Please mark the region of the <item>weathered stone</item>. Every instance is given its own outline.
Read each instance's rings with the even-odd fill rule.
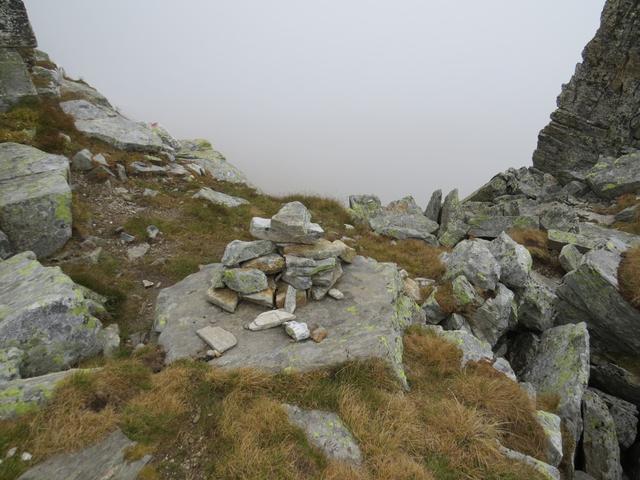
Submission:
[[[533,361],[536,355],[540,340],[539,336],[529,331],[518,332],[509,342],[508,347],[507,358],[517,374],[518,378],[522,378],[528,367]]]
[[[432,195],[425,210],[424,215],[429,219],[437,223],[441,222],[440,221],[440,217],[442,206],[442,190],[438,189],[432,193]]]
[[[555,314],[555,305],[558,298],[554,291],[541,280],[538,275],[532,275],[525,287],[518,296],[518,323],[531,330],[542,332],[554,326]]]
[[[167,168],[159,165],[154,165],[145,163],[145,162],[136,161],[131,163],[129,167],[133,174],[140,175],[144,175],[148,174],[153,175],[167,175]]]
[[[296,316],[283,310],[272,310],[260,314],[248,325],[248,329],[252,331],[258,331],[265,330],[280,326],[289,321],[295,320]]]
[[[575,245],[571,244],[566,244],[561,250],[559,256],[559,260],[562,267],[567,273],[577,269],[581,262],[583,255],[580,251]]]
[[[0,48],[0,112],[4,112],[20,102],[25,100],[37,98],[37,91],[33,84],[25,62],[16,50],[5,48]]]
[[[640,212],[640,204],[637,204],[626,208],[616,214],[614,218],[614,222],[619,222],[630,223],[635,221],[639,218]]]
[[[263,271],[267,275],[274,275],[281,272],[285,266],[285,259],[281,255],[275,253],[264,255],[241,264],[243,268],[254,268]]]
[[[311,215],[307,208],[299,201],[295,201],[286,204],[271,218],[271,229],[277,233],[294,238],[306,235],[308,233],[311,222]]]
[[[443,260],[447,267],[447,271],[444,277],[445,280],[451,280],[460,275],[464,275],[475,287],[491,290],[495,289],[501,275],[501,271],[500,266],[485,243],[473,240],[466,240],[459,243],[450,254],[444,256]]]
[[[48,256],[62,247],[71,236],[72,215],[71,210],[71,191],[67,182],[68,174],[68,161],[65,157],[48,154],[32,147],[13,143],[2,143],[0,147],[0,227],[10,240],[12,245],[16,251],[32,251],[40,257]]]
[[[440,223],[440,227],[438,231],[438,239],[441,244],[448,247],[452,247],[465,238],[469,227],[463,220],[463,211],[460,203],[457,189],[454,189],[446,196],[442,206]]]
[[[625,450],[632,446],[636,439],[638,431],[638,409],[634,404],[603,392],[594,388],[590,389],[599,396],[606,405],[615,425],[615,430],[621,450]]]
[[[417,303],[422,303],[425,299],[422,294],[418,285],[413,279],[408,277],[403,279],[403,293]]]
[[[493,256],[498,262],[500,266],[500,281],[507,286],[513,288],[523,288],[529,282],[532,264],[532,257],[528,250],[523,246],[517,243],[512,239],[506,233],[502,232],[497,238],[490,243],[489,248]]]
[[[540,214],[540,227],[544,230],[552,230],[552,229],[570,232],[574,232],[578,230],[579,220],[575,209],[559,203],[553,203],[549,204],[542,204],[537,209]]]
[[[271,241],[265,240],[261,240],[248,242],[246,241],[234,240],[228,244],[222,258],[222,262],[225,266],[232,267],[236,266],[243,262],[274,253],[276,251],[276,247]]]
[[[347,249],[353,250],[341,241],[337,240],[333,242],[325,239],[320,239],[318,242],[312,245],[286,245],[282,250],[282,254],[306,258],[314,260],[322,260],[333,257],[333,258],[345,256]]]
[[[619,292],[617,271],[621,258],[617,253],[600,250],[594,250],[585,254],[581,264],[577,269],[567,274],[557,292],[560,299],[557,305],[558,321],[562,323],[576,323],[584,320],[589,328],[593,347],[599,351],[635,356],[640,349],[640,312],[627,303]]]
[[[202,187],[197,193],[193,195],[193,198],[198,199],[203,199],[215,205],[221,205],[230,208],[235,208],[240,206],[249,204],[249,202],[243,198],[231,196],[220,192],[215,191],[207,187]]]
[[[564,444],[574,446],[570,451],[564,450],[564,456],[573,460],[575,453],[575,449],[582,431],[581,400],[589,379],[589,334],[585,323],[554,327],[544,332],[541,337],[535,355],[527,366],[522,376],[523,381],[530,382],[535,386],[538,395],[557,395],[559,399],[557,413],[565,423],[567,434],[571,435],[570,441]]]
[[[331,270],[312,276],[312,281],[313,285],[311,289],[311,297],[315,300],[322,300],[328,293],[343,275],[343,270],[341,264],[337,263],[335,267]]]
[[[74,119],[76,128],[87,136],[103,141],[121,150],[134,151],[147,151],[156,152],[162,150],[164,146],[162,139],[145,124],[135,122],[126,118],[115,111],[102,105],[93,104],[85,100],[70,100],[60,104],[62,110]]]
[[[381,210],[374,216],[369,219],[369,223],[371,227],[376,233],[393,238],[402,240],[411,238],[424,240],[430,243],[437,243],[433,235],[438,229],[438,224],[425,216],[412,197],[407,197],[391,203]]]
[[[578,65],[571,81],[565,85],[558,99],[558,109],[552,115],[552,121],[540,134],[537,149],[533,157],[534,167],[555,175],[565,182],[575,178],[581,178],[597,161],[600,155],[618,156],[626,146],[639,147],[637,111],[640,105],[639,84],[636,64],[628,60],[637,58],[639,46],[640,7],[634,0],[608,0],[605,5],[601,19],[602,23],[595,37],[584,49],[582,63]]]
[[[584,456],[585,472],[601,480],[620,480],[622,476],[622,468],[620,462],[620,451],[614,422],[604,401],[594,392],[587,390],[583,396],[584,429],[582,446]]]
[[[107,99],[99,92],[94,88],[82,81],[76,81],[63,77],[60,80],[60,95],[64,97],[80,99],[83,99],[93,104],[100,105],[112,110],[113,108]]]
[[[328,459],[357,465],[362,464],[362,454],[355,439],[339,417],[335,413],[316,410],[304,410],[292,405],[284,404],[283,406],[291,423],[301,429],[305,434],[310,444],[322,451]]]
[[[370,218],[378,214],[382,207],[381,201],[377,196],[371,195],[350,195],[349,200],[350,212],[353,218],[358,221],[364,223],[368,223]]]
[[[285,331],[291,338],[297,342],[303,341],[309,339],[311,334],[308,327],[306,323],[294,321],[284,322]]]
[[[501,446],[500,449],[505,456],[510,459],[527,465],[531,467],[535,470],[546,480],[560,480],[561,478],[560,473],[558,469],[535,458]]]
[[[468,235],[481,238],[496,238],[502,233],[514,229],[539,229],[540,225],[540,219],[536,216],[491,216],[489,217],[482,216],[470,218],[467,222],[469,226]]]
[[[499,357],[493,362],[492,367],[497,371],[503,374],[513,381],[517,383],[517,377],[510,364],[504,357]]]
[[[93,479],[135,480],[143,468],[152,458],[150,454],[145,455],[141,458],[134,460],[129,459],[127,454],[137,445],[129,439],[118,429],[100,442],[79,452],[61,454],[52,457],[21,475],[18,480],[89,480]]]
[[[157,226],[153,225],[148,225],[145,230],[147,235],[148,240],[155,240],[161,233],[161,232]]]
[[[465,203],[470,202],[498,202],[504,197],[520,196],[524,198],[540,199],[550,194],[559,189],[557,182],[551,175],[547,175],[533,168],[523,167],[519,169],[511,168],[494,176],[491,180],[464,200]]]
[[[24,353],[20,369],[23,376],[39,375],[68,368],[79,361],[98,354],[102,349],[100,334],[102,327],[100,321],[91,314],[89,303],[85,298],[83,290],[79,287],[57,267],[44,267],[37,262],[31,252],[25,252],[0,262],[0,348],[16,347],[22,349]]]
[[[215,305],[228,312],[232,313],[236,310],[239,300],[238,294],[232,290],[224,288],[216,288],[212,287],[208,289],[206,296],[208,301],[212,304]]]
[[[55,387],[63,380],[81,371],[82,370],[68,370],[64,371],[51,373],[42,376],[22,379],[17,379],[4,383],[0,383],[0,420],[14,418],[29,412],[35,411],[39,407],[43,405],[51,396]]]
[[[312,281],[311,277],[307,276],[298,276],[287,271],[285,271],[280,279],[291,286],[292,286],[298,290],[309,290],[312,286]]]
[[[502,335],[515,326],[516,320],[516,306],[514,298],[514,293],[502,284],[498,284],[496,296],[487,300],[469,319],[469,323],[474,334],[479,338],[488,342],[491,346],[495,346]]]
[[[250,228],[250,232],[253,237],[259,239],[268,240],[279,243],[290,243],[313,244],[317,242],[324,235],[324,231],[318,224],[310,223],[306,234],[300,236],[294,237],[287,233],[274,231],[271,227],[271,220],[258,217],[254,217],[251,221]]]
[[[309,325],[325,328],[331,334],[320,343],[301,342],[292,344],[282,328],[269,329],[258,334],[244,329],[245,325],[253,321],[263,309],[254,305],[241,303],[233,316],[215,311],[205,299],[210,275],[208,267],[161,291],[157,299],[154,328],[160,335],[158,342],[167,351],[166,362],[170,363],[180,358],[196,357],[202,349],[202,344],[195,334],[197,330],[212,323],[233,333],[238,340],[238,345],[220,358],[212,361],[213,365],[232,368],[249,367],[272,371],[305,371],[340,364],[348,360],[378,358],[386,362],[402,379],[402,331],[412,322],[418,307],[402,294],[402,283],[396,266],[357,256],[353,263],[344,267],[344,274],[340,281],[340,288],[346,295],[342,301],[311,302],[303,306],[298,302],[296,314]]]
[[[595,164],[586,176],[587,182],[591,188],[598,196],[608,199],[613,199],[628,193],[640,193],[640,152],[636,151],[616,158],[614,157],[600,157],[599,161]]]
[[[14,347],[0,349],[0,384],[20,378],[20,371],[19,371],[23,356],[23,351]]]
[[[275,282],[272,278],[268,278],[268,286],[266,289],[250,294],[241,294],[240,297],[243,301],[248,301],[253,303],[259,305],[269,308],[274,308],[275,304],[276,286]]]
[[[484,300],[463,274],[452,280],[452,288],[454,300],[457,308],[464,308],[468,306],[478,306],[482,304]]]
[[[176,154],[178,158],[185,159],[200,166],[210,175],[217,180],[237,184],[250,184],[245,174],[228,162],[224,156],[219,152],[213,149],[212,145],[208,141],[200,139],[194,140],[180,140],[180,148]]]
[[[620,366],[605,360],[597,355],[592,355],[591,360],[590,384],[598,389],[639,406],[640,406],[640,377]]]
[[[212,348],[217,355],[222,355],[223,353],[237,345],[237,339],[233,334],[219,327],[209,326],[199,330],[196,332],[199,337]]]
[[[465,317],[457,313],[453,313],[443,322],[441,324],[444,329],[450,331],[460,330],[464,330],[471,333],[471,329]]]
[[[106,327],[100,332],[99,336],[99,340],[102,346],[102,352],[105,357],[110,358],[114,356],[117,352],[120,346],[121,342],[120,336],[120,332],[118,324],[114,323]]]
[[[552,413],[541,410],[537,410],[536,413],[536,418],[543,430],[546,438],[545,453],[545,457],[549,464],[557,468],[563,457],[562,435],[561,428],[561,421],[560,417]]]
[[[442,308],[439,304],[436,297],[438,289],[438,286],[432,290],[431,294],[427,297],[426,301],[422,304],[422,308],[426,315],[426,322],[432,325],[436,325],[446,319],[448,315]]]
[[[309,258],[299,257],[291,255],[285,255],[286,273],[292,276],[299,276],[310,277],[334,269],[339,262],[333,257],[322,260],[316,261]]]
[[[241,294],[250,294],[262,291],[268,288],[268,283],[266,275],[262,271],[255,269],[237,268],[235,269],[226,270],[223,275],[223,282],[228,288]]]
[[[328,291],[328,296],[336,300],[343,300],[345,297],[343,293],[340,290],[333,288]]]
[[[5,0],[0,5],[0,17],[3,22],[0,31],[0,48],[10,47],[17,48],[33,48],[37,47],[37,41],[31,26],[25,6],[22,0]]]
[[[431,327],[435,333],[456,346],[462,351],[461,367],[465,367],[469,362],[492,361],[494,356],[491,347],[488,343],[477,338],[471,333],[464,330],[445,331],[439,326]]]
[[[93,167],[93,154],[87,149],[83,149],[74,155],[71,162],[71,168],[75,170],[84,171],[90,171]]]
[[[284,303],[283,307],[286,312],[294,314],[297,306],[297,298],[298,292],[295,288],[290,285],[288,285],[286,289]]]
[[[134,261],[138,260],[147,254],[151,247],[148,243],[141,243],[141,244],[133,246],[127,249],[127,256],[130,261]]]

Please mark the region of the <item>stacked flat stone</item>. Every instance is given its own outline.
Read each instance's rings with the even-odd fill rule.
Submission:
[[[311,214],[301,202],[286,203],[271,219],[253,217],[250,227],[251,234],[258,240],[250,241],[235,240],[227,245],[221,263],[212,267],[211,284],[207,294],[209,302],[233,314],[241,301],[250,302],[271,309],[279,309],[274,312],[266,312],[248,328],[256,331],[281,325],[294,320],[296,307],[306,304],[309,299],[321,300],[332,290],[343,273],[342,264],[351,262],[355,256],[355,250],[338,240],[332,242],[323,238],[324,231],[320,225],[311,222]]]

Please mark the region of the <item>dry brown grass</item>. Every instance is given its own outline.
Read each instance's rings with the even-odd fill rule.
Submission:
[[[382,262],[394,262],[414,277],[420,277],[438,279],[443,275],[446,269],[439,257],[447,249],[440,247],[433,247],[420,240],[404,240],[394,241],[388,238],[377,235],[363,227],[359,227],[359,233],[356,238],[357,242],[356,249],[359,255],[370,257]]]
[[[629,249],[629,250],[623,254],[623,258],[619,266],[618,273],[618,277],[620,290],[624,298],[636,308],[640,308],[640,246]]]
[[[542,410],[553,413],[557,412],[561,399],[559,395],[555,393],[545,393],[536,396],[536,407],[538,410]]]
[[[405,364],[411,391],[407,393],[382,361],[352,362],[339,367],[302,374],[271,375],[251,370],[220,370],[189,362],[176,364],[153,376],[141,359],[112,361],[100,372],[75,377],[58,389],[51,403],[39,413],[12,423],[0,422],[0,454],[16,441],[7,441],[6,432],[21,440],[18,444],[34,453],[37,461],[58,451],[82,448],[119,426],[128,436],[143,445],[128,453],[132,459],[153,451],[154,459],[141,478],[210,478],[247,479],[251,478],[371,480],[500,479],[539,478],[525,467],[506,461],[497,450],[496,441],[531,455],[540,456],[540,432],[533,419],[533,406],[515,384],[483,364],[459,370],[460,353],[454,346],[415,327],[405,337]],[[308,444],[302,432],[290,425],[280,404],[284,402],[337,412],[359,441],[365,461],[359,469],[328,461]],[[20,471],[15,469],[9,478],[16,478]]]
[[[548,240],[548,236],[546,232],[542,230],[528,229],[514,229],[507,232],[512,239],[526,248],[530,253],[534,262],[534,267],[544,270],[550,273],[564,273],[558,259],[559,252],[552,248]]]

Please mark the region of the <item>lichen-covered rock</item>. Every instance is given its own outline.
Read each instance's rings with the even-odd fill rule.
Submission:
[[[228,162],[224,156],[219,152],[214,150],[210,142],[200,139],[193,140],[184,140],[180,141],[180,148],[176,153],[177,158],[188,160],[202,167],[209,174],[217,180],[237,184],[249,184],[249,181],[244,173]]]
[[[554,326],[555,314],[555,307],[558,297],[552,289],[536,275],[531,275],[525,287],[518,295],[518,323],[531,330],[541,332],[546,330]]]
[[[223,275],[223,283],[230,289],[241,294],[251,294],[262,291],[268,288],[268,281],[266,275],[261,271],[257,269],[239,268],[226,270]]]
[[[15,250],[20,251],[31,250],[41,257],[52,254],[64,245],[71,236],[72,215],[71,210],[71,192],[68,182],[68,161],[65,157],[48,154],[32,147],[13,143],[0,144],[0,226],[9,239]]]
[[[522,167],[518,169],[511,168],[494,176],[489,182],[481,187],[464,200],[466,202],[492,202],[501,200],[501,197],[510,196],[521,196],[534,199],[541,199],[547,195],[559,189],[556,179],[551,176],[533,168]]]
[[[591,385],[611,395],[623,399],[636,405],[640,405],[640,378],[635,374],[619,365],[610,362],[596,355],[592,355],[591,360],[590,385]]]
[[[288,416],[290,422],[294,425],[303,430],[310,444],[322,451],[328,459],[357,465],[362,463],[362,454],[356,440],[344,424],[338,415],[334,413],[316,410],[303,410],[296,406],[284,404],[283,407]]]
[[[577,323],[585,320],[588,325],[592,340],[592,344],[596,350],[635,356],[640,349],[640,313],[625,300],[618,291],[618,268],[621,258],[619,254],[603,250],[593,250],[585,255],[579,267],[565,276],[557,292],[560,299],[557,305],[558,321],[562,323]]]
[[[578,65],[570,82],[563,86],[563,90],[558,99],[558,109],[552,115],[551,123],[540,132],[537,150],[533,157],[534,167],[555,175],[565,182],[575,178],[581,178],[597,162],[600,155],[618,156],[624,147],[640,147],[640,126],[637,115],[640,105],[639,81],[637,63],[633,59],[637,58],[640,41],[640,5],[633,0],[608,0],[605,5],[600,28],[595,37],[584,49],[582,63]]]
[[[445,340],[459,348],[462,354],[461,361],[461,367],[465,367],[469,362],[492,361],[494,356],[491,346],[486,342],[479,339],[470,332],[463,330],[444,330],[439,326],[431,326],[430,329]]]
[[[20,378],[20,365],[22,361],[23,354],[22,350],[14,347],[0,349],[0,384],[6,382],[18,379]]]
[[[299,257],[308,258],[314,260],[322,260],[333,257],[334,258],[339,257],[343,260],[349,262],[349,259],[354,257],[351,254],[352,248],[348,246],[343,242],[339,240],[331,242],[325,239],[319,239],[316,244],[308,245],[287,245],[282,248],[282,253],[285,255],[291,255]]]
[[[587,182],[593,191],[599,196],[606,199],[614,199],[626,193],[640,193],[640,152],[634,151],[618,158],[612,157],[601,157],[588,173],[586,177]]]
[[[517,309],[514,298],[514,293],[502,284],[498,284],[496,296],[487,300],[469,319],[469,323],[474,334],[480,339],[488,342],[491,346],[495,346],[500,338],[509,330],[515,327],[517,316]]]
[[[406,197],[402,199],[392,202],[381,210],[375,215],[369,219],[369,224],[376,233],[396,239],[409,239],[411,238],[424,240],[430,243],[437,243],[433,234],[438,230],[438,224],[425,216],[420,208],[412,197]]]
[[[426,315],[426,319],[427,323],[434,325],[438,324],[447,318],[448,314],[442,308],[438,302],[436,297],[438,289],[438,287],[435,287],[422,305],[422,308]]]
[[[20,368],[22,376],[34,376],[65,369],[82,360],[98,354],[103,350],[100,335],[102,326],[99,320],[92,315],[90,303],[85,298],[83,290],[78,286],[57,267],[43,267],[31,252],[25,252],[0,262],[0,348],[17,347],[24,352]]]
[[[567,273],[572,271],[578,268],[582,259],[583,255],[580,251],[575,245],[571,244],[566,244],[561,250],[559,256],[559,260],[562,267]]]
[[[552,413],[541,410],[537,410],[536,413],[536,418],[543,429],[546,439],[545,452],[545,456],[549,464],[557,468],[563,458],[562,445],[561,421],[560,417]]]
[[[442,190],[438,189],[432,193],[432,195],[425,210],[424,215],[431,220],[437,223],[441,222],[440,221],[440,217],[442,206]]]
[[[212,304],[228,312],[232,313],[236,310],[239,300],[239,296],[237,292],[226,288],[216,288],[210,287],[207,292],[207,300]]]
[[[145,124],[132,121],[106,106],[93,104],[85,100],[70,100],[60,104],[62,110],[74,119],[77,130],[88,136],[105,142],[121,150],[158,152],[166,148],[162,140],[150,127]]]
[[[604,401],[593,391],[587,390],[583,396],[583,403],[584,429],[582,446],[584,456],[585,472],[600,480],[620,480],[622,476],[622,469],[620,461],[620,451],[617,438],[615,424]]]
[[[356,256],[353,263],[344,267],[344,273],[338,286],[344,294],[344,300],[325,299],[321,302],[297,302],[296,317],[310,325],[325,328],[330,335],[320,343],[308,342],[292,343],[281,327],[258,332],[247,331],[244,327],[256,318],[263,308],[243,302],[232,316],[212,308],[205,298],[210,274],[208,267],[161,291],[157,299],[154,328],[161,333],[158,341],[167,351],[166,362],[170,363],[180,358],[196,357],[205,346],[194,332],[212,323],[234,334],[238,340],[238,345],[218,359],[212,360],[210,364],[222,367],[250,367],[273,371],[305,371],[338,364],[355,359],[379,358],[387,362],[400,378],[404,378],[402,363],[402,335],[404,328],[411,323],[418,312],[418,306],[402,294],[402,281],[396,266]]]
[[[255,238],[272,241],[278,243],[289,243],[314,244],[320,240],[324,234],[324,230],[317,223],[310,223],[306,234],[293,237],[289,232],[275,231],[272,227],[272,220],[258,217],[254,217],[251,221],[250,228],[251,235]]]
[[[631,403],[593,388],[591,390],[599,396],[606,405],[615,425],[615,430],[621,450],[625,450],[632,446],[636,439],[638,431],[638,409],[635,405]]]
[[[560,473],[558,469],[537,459],[519,452],[502,447],[500,449],[505,456],[510,459],[527,465],[534,469],[546,480],[560,480],[561,478]]]
[[[219,192],[213,190],[207,187],[202,187],[197,193],[193,195],[193,198],[198,199],[203,199],[215,205],[221,205],[230,208],[234,208],[249,204],[249,202],[243,198],[232,196]]]
[[[139,478],[139,474],[147,463],[151,461],[151,455],[147,454],[134,460],[130,459],[128,454],[137,444],[129,440],[120,430],[116,430],[101,441],[78,452],[61,454],[57,455],[30,469],[20,476],[18,480],[105,480],[109,479],[118,480],[135,480]]]
[[[0,260],[3,260],[13,255],[14,252],[8,237],[4,232],[0,230]]]
[[[452,247],[466,237],[469,227],[464,221],[464,216],[458,194],[458,190],[454,189],[446,196],[441,209],[440,225],[437,236],[440,243],[445,246]]]
[[[252,268],[260,270],[269,275],[274,275],[281,272],[285,266],[285,258],[276,253],[261,256],[245,262],[240,265],[244,268]]]
[[[274,253],[276,251],[276,247],[274,243],[268,240],[248,241],[234,240],[226,246],[222,259],[222,264],[228,267],[236,266],[243,262]]]
[[[17,379],[7,382],[0,382],[0,420],[15,418],[26,413],[32,412],[45,403],[52,396],[54,388],[62,381],[72,375],[82,371],[80,370],[68,370],[64,371],[51,373],[42,376],[22,379]]]
[[[21,101],[29,99],[37,98],[37,91],[33,84],[25,62],[16,50],[5,48],[0,48],[0,112],[4,112]]]
[[[37,47],[37,41],[31,26],[26,9],[22,0],[5,0],[0,5],[0,17],[3,23],[0,32],[0,48],[33,48]]]
[[[500,282],[511,288],[523,288],[529,282],[532,265],[532,257],[528,250],[523,246],[517,243],[512,239],[506,233],[502,232],[496,239],[491,242],[489,248],[494,257],[498,262],[500,266]]]
[[[566,425],[566,431],[571,437],[571,441],[565,444],[574,446],[573,450],[563,452],[566,457],[573,459],[582,428],[581,404],[583,394],[586,389],[589,378],[589,334],[585,323],[558,326],[544,332],[540,338],[540,342],[533,357],[523,373],[522,380],[534,385],[538,395],[557,395],[559,399],[557,414],[562,418]]]
[[[370,218],[378,214],[382,207],[381,201],[377,196],[371,195],[351,195],[349,198],[349,202],[350,212],[353,218],[357,221],[368,224]]]
[[[473,286],[464,275],[460,275],[452,281],[452,289],[454,300],[456,307],[461,309],[470,306],[478,306],[483,303],[484,300]]]
[[[577,231],[579,227],[579,220],[578,215],[574,209],[564,204],[556,203],[555,202],[550,204],[541,204],[537,209],[540,215],[540,228],[544,230],[552,230],[552,229],[571,232]]]
[[[459,243],[450,254],[443,256],[443,260],[447,267],[447,271],[444,277],[447,280],[451,280],[460,275],[464,275],[475,287],[491,290],[495,289],[500,278],[501,272],[500,265],[494,257],[486,244],[479,241],[471,240],[466,240]]]

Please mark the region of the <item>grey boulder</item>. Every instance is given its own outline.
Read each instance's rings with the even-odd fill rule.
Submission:
[[[223,275],[223,283],[230,289],[241,294],[252,294],[268,289],[268,281],[265,273],[258,269],[238,268],[234,269],[226,270]]]
[[[236,266],[243,262],[274,253],[276,251],[276,247],[274,243],[268,240],[248,241],[234,240],[227,245],[221,261],[224,266],[231,267]]]
[[[440,225],[437,236],[440,243],[445,246],[452,247],[466,237],[469,227],[464,221],[464,216],[457,189],[453,189],[445,198],[441,210],[440,221]]]
[[[201,139],[185,140],[180,141],[180,147],[176,154],[177,158],[187,160],[202,167],[207,173],[217,180],[235,184],[249,184],[249,181],[244,173],[236,167],[228,162],[224,156],[213,148],[209,141]]]
[[[496,238],[502,233],[514,229],[539,229],[540,223],[539,217],[535,216],[480,216],[470,218],[467,222],[469,226],[468,235],[480,238]]]
[[[430,243],[436,243],[433,233],[438,230],[438,224],[425,216],[420,208],[412,197],[406,197],[402,199],[392,202],[368,220],[372,229],[378,234],[401,240],[408,239],[419,239],[427,241]]]
[[[434,191],[431,196],[424,213],[425,216],[436,223],[440,223],[440,217],[442,206],[442,190],[438,189],[439,190]]]
[[[590,389],[597,394],[606,405],[615,425],[615,429],[619,444],[622,450],[626,450],[633,445],[637,437],[638,417],[638,409],[635,405],[631,403],[611,395],[605,393],[596,389]]]
[[[469,319],[469,323],[474,334],[480,339],[488,342],[492,347],[496,345],[498,341],[506,332],[515,327],[517,315],[517,310],[514,293],[502,284],[498,284],[495,298],[489,299],[480,307],[475,312]]]
[[[532,274],[524,289],[518,293],[518,323],[530,330],[541,332],[546,330],[554,326],[555,316],[555,308],[558,298],[554,290],[537,274]]]
[[[612,157],[600,157],[599,161],[594,165],[586,176],[587,182],[591,188],[598,196],[608,199],[613,199],[621,195],[628,193],[636,193],[640,192],[640,152],[634,151],[618,158]]]
[[[221,205],[230,208],[235,208],[240,206],[249,204],[249,202],[243,198],[232,196],[219,192],[213,190],[207,187],[202,187],[197,193],[193,195],[193,198],[205,200],[215,205]]]
[[[0,48],[0,112],[4,112],[8,110],[13,106],[26,99],[32,99],[37,98],[37,91],[33,84],[26,64],[17,50],[5,48]]]
[[[523,288],[529,281],[532,265],[532,257],[528,250],[523,246],[517,243],[509,236],[503,232],[495,239],[491,243],[489,248],[494,257],[498,262],[500,266],[500,282],[511,288]]]
[[[444,278],[446,280],[452,280],[460,275],[464,275],[474,286],[489,290],[495,290],[501,275],[501,267],[491,252],[487,244],[476,240],[465,240],[456,245],[452,252],[443,256],[443,260],[447,268]]]
[[[356,220],[362,223],[368,223],[370,218],[378,214],[382,207],[381,201],[377,196],[371,195],[351,195],[349,198],[349,204],[351,216]]]
[[[71,208],[71,190],[67,181],[69,172],[69,162],[65,157],[46,153],[29,146],[12,143],[2,143],[0,147],[0,227],[7,236],[16,251],[33,251],[40,257],[48,256],[62,247],[71,236],[72,217]]]

